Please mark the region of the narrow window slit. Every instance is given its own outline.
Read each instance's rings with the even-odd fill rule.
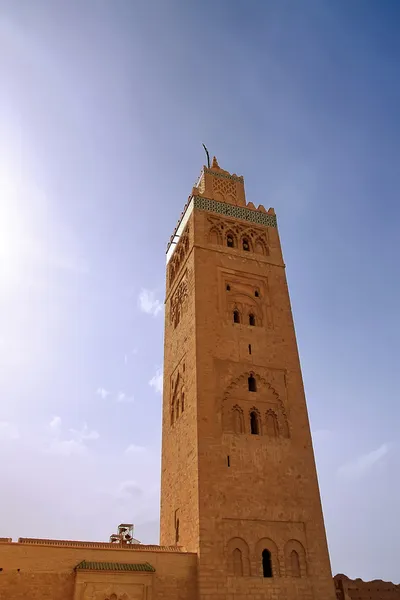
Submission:
[[[227,459],[227,466],[230,467],[230,457],[228,454]]]
[[[253,410],[250,414],[250,422],[251,434],[254,435],[259,435],[259,421],[257,413]]]
[[[248,348],[249,353],[251,356],[252,350],[251,343],[250,345],[249,343]]]
[[[273,576],[271,558],[271,554],[269,550],[265,549],[264,549],[262,553],[262,557],[263,577],[266,578],[270,578]]]
[[[251,392],[256,392],[257,388],[256,383],[256,379],[252,376],[254,375],[250,375],[248,379],[248,390]]]

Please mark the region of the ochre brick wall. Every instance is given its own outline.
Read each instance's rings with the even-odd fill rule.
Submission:
[[[131,590],[139,590],[144,584],[150,588],[151,596],[142,600],[188,600],[196,597],[196,555],[184,552],[144,551],[127,549],[40,545],[35,545],[12,543],[0,543],[0,600],[79,600],[85,600],[86,596],[74,596],[76,575],[73,568],[83,560],[97,562],[138,563],[149,562],[155,569],[155,573],[95,573],[86,574],[79,572],[78,577],[85,580],[98,582],[97,589],[106,591],[112,584],[112,589],[125,588]],[[129,595],[130,600],[141,600],[141,596],[135,591]]]
[[[341,574],[339,574],[334,576],[334,581],[336,590],[337,600],[400,600],[400,585],[396,585],[390,582],[385,582],[381,580],[365,581],[358,579],[352,580]]]
[[[199,599],[243,599],[269,597],[331,600],[335,598],[295,333],[279,237],[276,227],[256,223],[255,206],[249,202],[247,214],[243,182],[215,166],[206,173],[195,194],[212,200],[195,206],[189,221],[190,243],[185,254],[181,237],[175,251],[179,253],[167,275],[172,281],[167,288],[165,334],[164,411],[162,505],[167,506],[172,498],[179,498],[180,531],[190,530],[190,549],[199,552],[198,575]],[[170,377],[183,355],[193,371],[190,375],[192,384],[188,387],[190,417],[171,427],[168,418],[171,402]],[[191,274],[186,299],[186,313],[178,323],[171,321],[172,297],[185,268]],[[161,511],[162,543],[174,543],[164,532],[172,530],[172,517]],[[273,577],[263,577],[262,555],[264,550],[270,552]],[[250,392],[248,379],[253,376],[257,389]],[[184,510],[182,505],[194,496],[196,502]],[[234,311],[238,312],[239,323],[234,322]],[[189,470],[188,456],[194,459]]]
[[[180,257],[179,263],[176,259],[172,278],[170,269],[167,273],[167,283],[165,317],[164,362],[164,396],[162,422],[161,511],[160,544],[165,545],[181,544],[190,551],[198,551],[198,453],[197,436],[196,373],[195,304],[193,246],[193,219],[190,219],[175,251],[175,258]]]

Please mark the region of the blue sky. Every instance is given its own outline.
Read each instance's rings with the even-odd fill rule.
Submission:
[[[134,521],[139,540],[157,543],[158,533],[164,274],[166,245],[204,161],[202,142],[218,157],[221,167],[245,176],[247,200],[276,208],[286,263],[317,460],[333,571],[367,579],[378,578],[398,581],[399,531],[397,509],[400,504],[399,391],[399,232],[398,169],[400,154],[399,6],[397,2],[302,0],[257,1],[79,0],[0,0],[0,453],[2,536],[107,539],[119,522]]]

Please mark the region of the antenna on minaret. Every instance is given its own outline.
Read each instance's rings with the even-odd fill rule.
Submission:
[[[207,158],[208,168],[210,168],[210,160],[209,153],[204,143],[202,144],[204,149],[206,153]]]

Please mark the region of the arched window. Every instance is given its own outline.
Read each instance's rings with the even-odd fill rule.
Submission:
[[[257,389],[256,380],[253,376],[254,375],[250,375],[248,379],[248,390],[252,392],[256,392]]]
[[[258,299],[259,295],[259,291],[257,290],[255,290],[255,297],[257,297]]]
[[[255,326],[256,322],[254,314],[249,314],[249,325],[251,326]]]
[[[234,246],[234,238],[232,234],[228,234],[226,239],[227,241],[227,246],[231,248],[235,247]]]
[[[235,433],[243,433],[244,429],[243,424],[244,423],[243,414],[242,410],[238,406],[233,408],[233,429]]]
[[[209,243],[214,244],[216,245],[220,243],[219,236],[219,231],[214,228],[212,228],[209,233],[209,238],[208,236]]]
[[[238,310],[236,308],[233,313],[233,319],[234,323],[240,323],[240,314]]]
[[[275,413],[271,410],[267,412],[266,425],[266,430],[268,435],[272,437],[277,437],[279,433],[278,421]]]
[[[179,529],[180,525],[179,518],[176,519],[175,528],[175,543],[178,544],[179,542],[179,536],[180,534]]]
[[[250,251],[250,244],[248,238],[243,238],[242,241],[242,247],[244,251]]]
[[[301,575],[300,566],[300,562],[298,553],[294,550],[292,550],[290,555],[291,575],[294,577],[300,577]]]
[[[271,554],[269,550],[268,549],[264,549],[262,553],[262,557],[263,577],[266,578],[271,578],[273,575],[272,569]]]
[[[237,576],[243,576],[243,566],[242,553],[240,549],[236,547],[233,551],[233,567],[234,575]]]
[[[240,538],[233,538],[227,542],[227,564],[230,575],[237,576],[242,576],[246,577],[250,576],[249,548],[246,542]]]
[[[250,416],[250,426],[251,434],[255,435],[259,435],[260,431],[259,424],[259,420],[258,415],[255,411],[251,411]]]
[[[226,286],[226,291],[230,291],[231,289],[230,285],[228,283]]]

